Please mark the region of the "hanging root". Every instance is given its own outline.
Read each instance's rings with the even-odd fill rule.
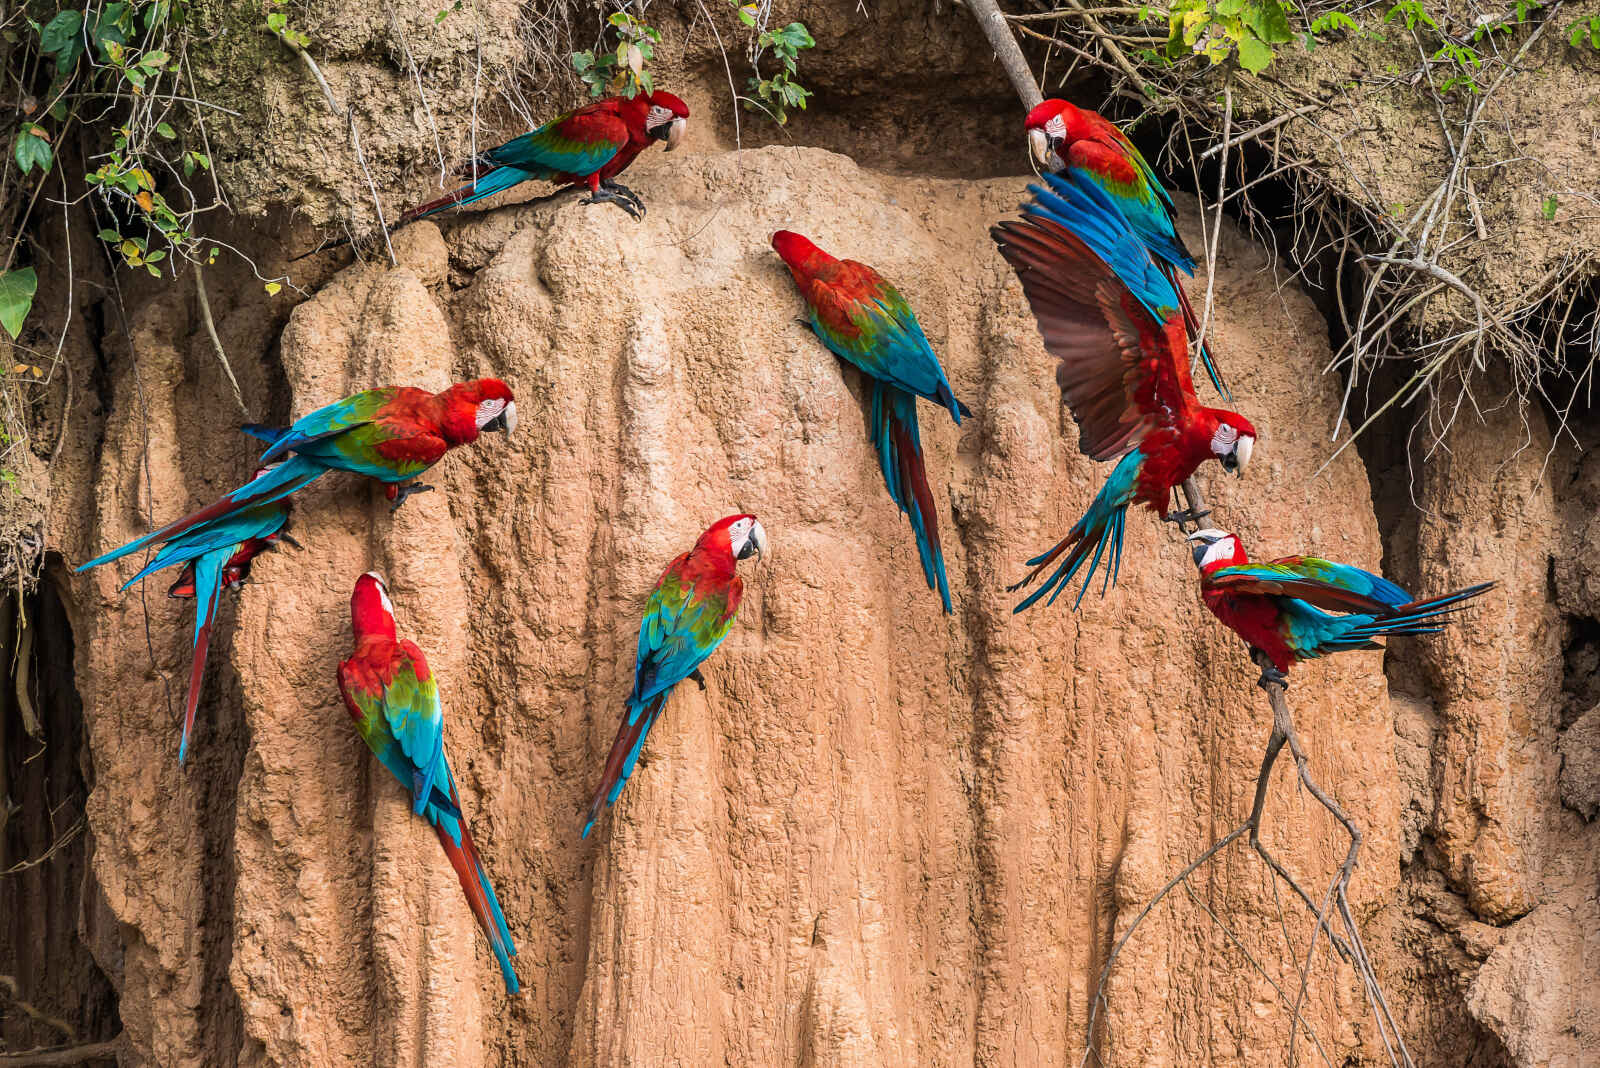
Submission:
[[[1310,775],[1308,757],[1296,732],[1281,677],[1264,655],[1256,651],[1252,656],[1263,670],[1261,683],[1273,710],[1273,726],[1264,752],[1249,816],[1174,876],[1146,903],[1115,943],[1100,972],[1093,997],[1080,1066],[1101,1062],[1097,1029],[1110,975],[1122,950],[1148,915],[1180,884],[1195,902],[1200,900],[1188,883],[1190,876],[1240,838],[1248,837],[1249,846],[1271,870],[1275,894],[1279,881],[1288,887],[1313,917],[1312,938],[1299,971],[1299,985],[1292,999],[1270,976],[1215,913],[1202,906],[1259,974],[1267,979],[1290,1016],[1287,1063],[1294,1064],[1299,1035],[1303,1031],[1326,1064],[1334,1064],[1303,1012],[1317,940],[1325,935],[1342,960],[1354,968],[1362,984],[1391,1064],[1398,1068],[1411,1068],[1413,1063],[1374,970],[1348,902],[1347,889],[1358,862],[1362,836],[1359,827]],[[1299,784],[1343,826],[1349,838],[1349,847],[1320,901],[1309,894],[1259,837],[1272,771],[1286,744],[1292,756]]]

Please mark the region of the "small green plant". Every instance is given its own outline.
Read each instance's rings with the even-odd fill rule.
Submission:
[[[1591,49],[1600,51],[1600,15],[1593,15],[1586,18],[1580,18],[1569,25],[1567,29],[1567,41],[1572,48],[1581,48],[1586,42]]]
[[[1167,57],[1175,60],[1189,54],[1202,54],[1214,65],[1225,62],[1230,56],[1236,56],[1240,67],[1254,74],[1260,73],[1270,65],[1274,55],[1274,46],[1293,41],[1286,13],[1278,0],[1178,0],[1170,11]]]
[[[1553,221],[1557,212],[1559,205],[1558,199],[1554,194],[1545,196],[1542,202],[1541,209],[1543,217],[1546,221]]]
[[[628,12],[618,11],[608,17],[607,22],[616,34],[615,48],[601,50],[598,55],[592,50],[577,52],[571,56],[571,62],[578,75],[590,88],[591,96],[598,97],[609,91],[630,99],[641,91],[648,93],[653,92],[653,77],[645,64],[653,59],[655,47],[661,40],[659,31]]]
[[[807,102],[812,93],[795,80],[800,52],[814,47],[815,41],[803,23],[792,22],[776,31],[758,30],[751,59],[755,73],[749,80],[747,89],[754,96],[746,101],[746,106],[766,113],[782,126],[787,122],[790,108],[806,109]],[[779,60],[779,69],[770,77],[762,77],[760,65],[761,58],[768,50]],[[756,28],[755,16],[748,5],[739,9],[739,18],[748,26]]]

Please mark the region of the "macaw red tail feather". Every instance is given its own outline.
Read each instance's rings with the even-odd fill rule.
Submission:
[[[456,873],[471,910],[488,939],[501,971],[508,993],[517,994],[520,984],[511,960],[517,952],[491,884],[473,840],[464,822],[442,817],[435,826],[445,853]],[[459,811],[459,799],[452,784],[451,801]]]
[[[917,396],[886,383],[877,382],[874,387],[872,421],[873,436],[879,453],[880,465],[891,496],[909,519],[915,535],[922,566],[928,587],[939,592],[945,613],[953,612],[942,552],[935,504],[927,479],[916,415]]]
[[[587,838],[602,811],[614,802],[631,773],[643,744],[644,738],[670,693],[669,689],[640,705],[631,700],[605,764],[601,779],[589,806],[581,837]]]
[[[208,655],[211,633],[222,589],[221,581],[213,583],[205,597],[196,596],[197,622],[190,679],[186,699],[185,715],[180,742],[179,759],[180,766],[185,762],[187,750],[192,735],[203,677]]]

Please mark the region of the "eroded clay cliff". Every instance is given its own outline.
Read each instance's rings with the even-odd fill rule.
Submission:
[[[401,512],[348,476],[328,476],[299,499],[292,529],[306,550],[271,553],[225,610],[189,768],[175,760],[189,624],[159,590],[116,592],[129,569],[67,574],[80,561],[235,485],[253,457],[186,291],[134,285],[125,330],[97,291],[81,294],[66,348],[76,383],[48,501],[49,580],[63,601],[84,735],[88,857],[79,930],[118,998],[124,1064],[885,1065],[1078,1064],[1097,976],[1111,942],[1164,881],[1247,811],[1270,717],[1241,648],[1198,604],[1188,552],[1153,515],[1132,517],[1119,587],[1013,617],[1003,586],[1082,511],[1106,470],[1080,457],[1032,319],[986,228],[1015,207],[1023,182],[895,178],[814,147],[729,151],[709,136],[629,172],[652,209],[642,225],[608,207],[506,205],[396,234],[397,266],[313,262],[302,298],[271,301],[242,273],[212,295],[220,336],[257,417],[284,419],[371,384],[500,375],[517,391],[520,427],[449,456]],[[1262,442],[1245,481],[1206,472],[1215,517],[1261,556],[1308,550],[1386,570],[1428,591],[1495,576],[1502,588],[1440,638],[1359,654],[1304,666],[1289,695],[1317,774],[1368,832],[1352,899],[1419,1065],[1577,1063],[1594,1024],[1595,751],[1577,620],[1600,617],[1585,514],[1600,484],[1534,408],[1475,413],[1423,467],[1409,502],[1402,443],[1346,451],[1321,472],[1340,399],[1322,315],[1245,238],[1224,226],[1214,341]],[[1279,1063],[1312,925],[1242,848],[1201,870],[1149,917],[1119,958],[1095,1041],[1108,1065]],[[922,425],[957,613],[941,616],[867,445],[860,383],[794,321],[798,300],[766,237],[786,225],[875,264],[909,296],[973,419],[957,428],[928,408]],[[443,679],[447,741],[476,833],[516,938],[525,993],[508,1000],[434,839],[351,731],[334,684],[354,577],[374,567],[388,575],[399,616]],[[630,680],[638,609],[662,564],[719,515],[753,510],[771,533],[772,559],[749,573],[741,620],[696,687],[675,695],[618,807],[588,843],[578,822]],[[1334,1064],[1387,1061],[1359,983],[1319,942],[1302,1017]],[[1279,773],[1264,838],[1311,885],[1321,887],[1344,850],[1343,831]]]

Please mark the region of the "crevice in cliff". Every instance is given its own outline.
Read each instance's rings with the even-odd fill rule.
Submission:
[[[84,733],[83,707],[73,678],[73,636],[67,612],[52,580],[45,580],[19,604],[13,596],[0,605],[0,628],[7,668],[0,696],[0,1052],[110,1040],[120,1031],[117,993],[96,958],[93,943],[115,938],[114,932],[97,932],[98,898],[88,858],[93,842],[86,828],[85,808],[93,773]],[[53,575],[61,570],[60,556],[51,555],[46,568]]]

